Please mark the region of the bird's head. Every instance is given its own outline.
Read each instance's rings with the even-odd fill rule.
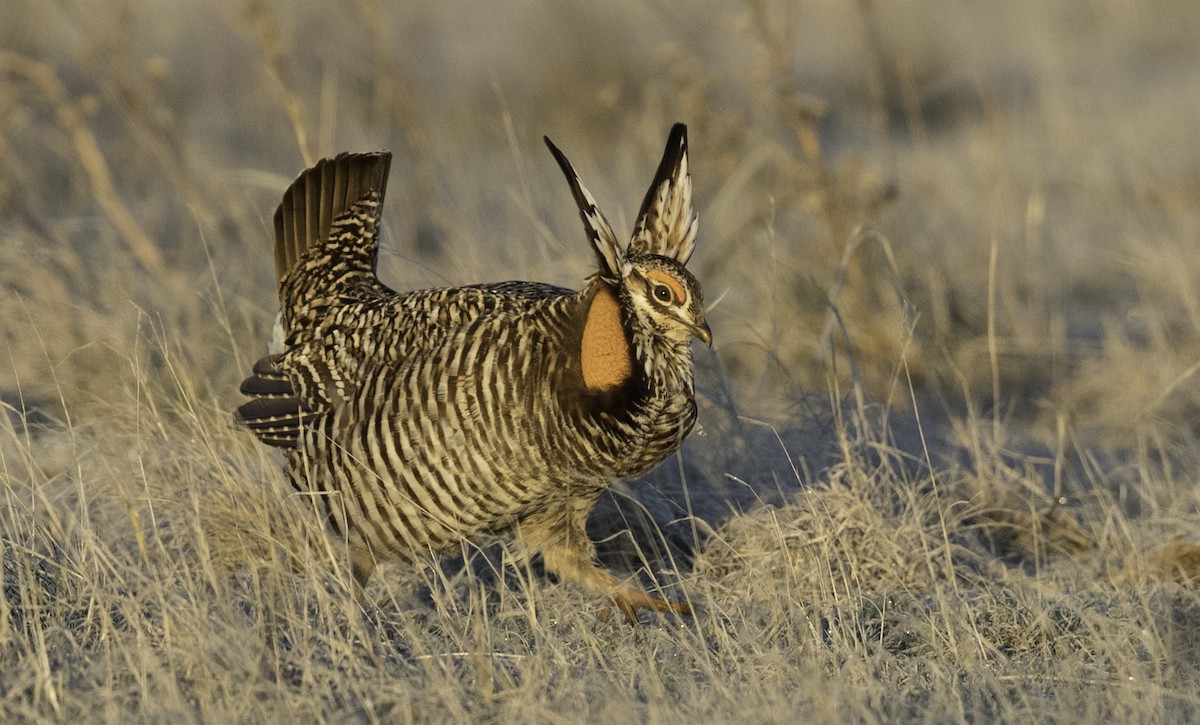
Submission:
[[[670,133],[662,159],[640,209],[628,247],[622,247],[607,220],[565,156],[549,139],[544,139],[569,182],[598,261],[598,276],[616,289],[642,329],[671,342],[685,342],[692,336],[711,346],[712,333],[705,319],[700,283],[685,267],[694,249],[698,226],[698,216],[692,206],[686,128],[683,124],[675,124]]]

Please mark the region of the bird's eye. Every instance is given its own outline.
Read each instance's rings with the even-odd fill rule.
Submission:
[[[662,302],[670,302],[672,299],[672,293],[669,287],[662,284],[654,285],[653,294],[656,299]]]

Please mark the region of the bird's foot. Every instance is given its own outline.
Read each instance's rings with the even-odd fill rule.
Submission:
[[[600,621],[607,622],[611,616],[614,606],[620,610],[629,624],[638,624],[637,614],[639,610],[646,609],[658,612],[668,612],[677,615],[694,615],[690,603],[680,601],[676,602],[653,596],[634,588],[629,588],[617,592],[610,596],[610,600],[605,606],[600,615]]]

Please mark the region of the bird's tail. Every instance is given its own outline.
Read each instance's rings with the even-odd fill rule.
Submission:
[[[391,152],[381,151],[368,153],[343,153],[331,159],[324,159],[305,171],[288,187],[275,214],[275,263],[285,327],[289,331],[296,321],[293,314],[311,305],[319,305],[343,293],[381,288],[375,273],[378,251],[379,220],[391,161]]]

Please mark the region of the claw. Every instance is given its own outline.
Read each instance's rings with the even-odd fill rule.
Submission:
[[[674,602],[636,590],[626,590],[611,595],[610,600],[601,611],[600,620],[605,623],[610,619],[614,606],[621,611],[628,623],[632,625],[638,624],[637,612],[642,609],[647,609],[658,612],[668,612],[678,615],[694,616],[692,608],[687,602]]]

